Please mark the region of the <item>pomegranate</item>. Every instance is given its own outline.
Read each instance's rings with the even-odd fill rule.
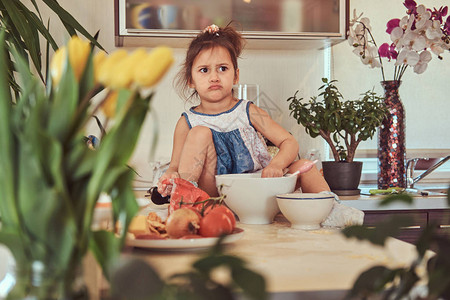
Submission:
[[[170,238],[180,238],[187,235],[196,235],[200,226],[200,222],[201,218],[199,213],[192,209],[188,208],[181,208],[172,212],[169,216],[166,222],[166,231]]]

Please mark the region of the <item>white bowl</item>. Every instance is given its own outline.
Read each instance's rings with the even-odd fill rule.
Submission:
[[[277,195],[277,203],[282,213],[291,224],[292,228],[307,230],[315,230],[320,228],[320,224],[325,220],[331,211],[334,201],[334,196],[332,195],[316,193],[293,193],[287,194]]]
[[[272,223],[276,214],[280,211],[277,204],[276,199],[277,194],[294,192],[297,176],[287,177],[261,178],[261,173],[252,173],[250,174],[236,174],[216,175],[216,185],[220,193],[227,196],[224,200],[226,204],[238,217],[241,223],[250,224],[267,224]]]

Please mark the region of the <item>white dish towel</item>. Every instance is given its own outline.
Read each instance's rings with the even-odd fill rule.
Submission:
[[[344,204],[340,203],[339,197],[334,193],[326,191],[320,193],[333,194],[335,198],[334,204],[330,213],[326,219],[320,224],[324,227],[332,227],[343,228],[348,226],[357,225],[362,225],[364,220],[364,212],[358,209],[344,205]]]

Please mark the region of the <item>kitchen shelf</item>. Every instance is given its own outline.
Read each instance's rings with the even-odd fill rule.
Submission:
[[[115,44],[119,47],[137,47],[142,46],[153,47],[162,44],[177,48],[185,48],[193,37],[207,24],[215,23],[220,26],[226,26],[232,19],[237,28],[242,27],[242,33],[247,41],[246,49],[321,49],[344,41],[348,30],[349,0],[288,0],[279,2],[270,0],[248,2],[240,0],[228,0],[215,3],[205,0],[169,0],[165,1],[127,0],[114,0],[115,20]],[[297,8],[303,12],[293,11],[290,7]],[[208,5],[202,5],[203,1],[207,1]],[[214,10],[216,5],[220,6]],[[172,22],[166,21],[170,18]]]

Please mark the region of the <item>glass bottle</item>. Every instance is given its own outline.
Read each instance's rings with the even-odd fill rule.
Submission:
[[[312,161],[317,160],[319,161],[316,164],[317,169],[318,169],[322,176],[323,176],[323,169],[322,165],[321,156],[319,150],[315,149],[310,149],[312,150],[309,150],[306,156],[307,159]]]

